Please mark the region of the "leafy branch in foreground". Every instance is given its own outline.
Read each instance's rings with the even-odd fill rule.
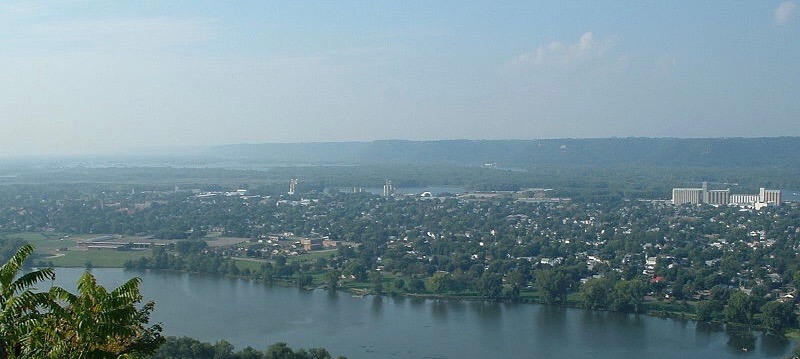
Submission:
[[[49,291],[34,291],[32,286],[46,279],[54,280],[53,269],[42,269],[19,276],[22,265],[33,251],[33,246],[25,245],[12,256],[0,269],[0,358],[132,358],[153,353],[164,340],[159,325],[149,325],[149,317],[155,303],[149,302],[139,308],[138,304],[142,299],[139,289],[140,279],[134,278],[110,292],[96,283],[96,279],[87,271],[78,281],[78,294],[73,294],[60,287],[51,287]]]
[[[24,263],[34,250],[33,246],[26,244],[21,247],[9,260],[0,267],[0,358],[13,357],[22,352],[24,344],[32,341],[30,334],[36,326],[40,324],[42,319],[42,314],[37,311],[37,307],[50,303],[50,299],[47,293],[33,291],[33,285],[46,279],[52,280],[55,276],[53,269],[49,268],[33,271],[20,276],[20,272]]]

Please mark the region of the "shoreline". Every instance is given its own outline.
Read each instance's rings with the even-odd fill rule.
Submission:
[[[428,300],[440,300],[499,303],[528,305],[530,304],[551,307],[558,307],[600,312],[641,315],[657,318],[690,321],[695,323],[695,325],[730,326],[734,328],[751,330],[781,337],[796,343],[800,343],[800,328],[789,328],[781,334],[772,333],[763,326],[728,323],[720,321],[700,322],[695,319],[693,314],[678,312],[658,310],[648,310],[638,313],[621,312],[602,309],[592,309],[583,307],[574,303],[547,304],[533,299],[521,299],[517,301],[501,300],[489,300],[484,297],[477,296],[425,293],[391,292],[379,294],[367,289],[353,288],[339,288],[334,290],[352,295],[355,297],[376,296],[416,298]],[[192,274],[197,274],[220,278],[249,280],[255,282],[287,288],[293,287],[302,290],[328,290],[327,286],[323,284],[317,286],[297,287],[297,280],[277,279],[271,282],[260,279],[239,275],[215,274],[172,269],[144,269],[144,271],[166,272]],[[55,268],[83,269],[89,271],[93,269],[121,269],[125,271],[142,271],[142,269],[119,267],[99,267],[87,268],[79,266],[56,266]]]

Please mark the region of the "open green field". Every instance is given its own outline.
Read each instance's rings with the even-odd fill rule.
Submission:
[[[324,250],[309,252],[304,253],[300,255],[288,258],[287,262],[291,263],[296,262],[301,262],[312,261],[318,258],[328,258],[332,257],[336,254],[337,250],[335,249],[330,249],[328,250]]]
[[[287,258],[287,263],[291,264],[297,262],[303,263],[312,261],[318,258],[328,258],[333,257],[336,253],[336,249],[332,249],[330,250],[325,250],[309,252],[296,256]],[[262,263],[267,262],[262,260],[253,260],[249,259],[232,257],[236,262],[237,267],[241,270],[248,268],[251,270],[257,270],[261,268]]]
[[[67,234],[55,232],[22,232],[6,234],[5,237],[22,239],[35,247],[35,257],[34,262],[44,262],[59,267],[83,267],[89,262],[95,267],[122,267],[127,260],[134,260],[146,256],[150,256],[150,251],[93,251],[74,250],[78,241],[97,237],[97,234]]]
[[[235,261],[236,267],[240,270],[248,269],[251,271],[255,271],[260,270],[261,266],[264,262],[249,260],[247,260],[239,258],[230,258]]]

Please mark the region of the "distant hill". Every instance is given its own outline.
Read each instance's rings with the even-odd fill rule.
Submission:
[[[229,159],[241,162],[337,164],[422,164],[441,163],[475,165],[495,163],[499,166],[524,166],[542,164],[601,165],[623,164],[636,165],[751,167],[774,166],[795,166],[800,164],[800,137],[773,137],[769,138],[699,138],[695,139],[661,138],[550,139],[534,140],[457,140],[423,141],[389,140],[366,142],[347,142],[268,144],[243,144],[201,147],[194,150],[194,156],[220,160]]]

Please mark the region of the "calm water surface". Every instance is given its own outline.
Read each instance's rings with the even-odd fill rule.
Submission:
[[[262,350],[272,343],[283,341],[296,348],[324,347],[334,354],[357,358],[682,358],[781,358],[792,351],[794,343],[759,333],[728,333],[718,328],[698,328],[694,322],[526,304],[522,305],[448,300],[431,300],[370,296],[358,298],[346,293],[321,290],[310,291],[266,285],[250,281],[191,274],[151,271],[128,271],[121,269],[93,269],[93,273],[104,286],[117,286],[135,275],[143,278],[142,291],[146,299],[157,303],[152,320],[163,323],[166,335],[189,336],[205,341],[228,340],[240,349],[248,345]],[[74,291],[77,278],[83,273],[82,269],[57,269],[57,284]]]

